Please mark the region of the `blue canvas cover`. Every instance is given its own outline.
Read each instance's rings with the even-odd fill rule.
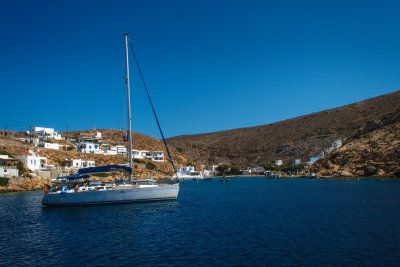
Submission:
[[[128,173],[132,173],[132,169],[129,167],[121,165],[108,165],[106,166],[92,167],[79,169],[77,174],[86,174],[103,173],[116,172],[123,171]]]
[[[89,175],[75,174],[73,175],[72,175],[61,177],[57,177],[57,179],[78,179],[87,178],[91,177]]]

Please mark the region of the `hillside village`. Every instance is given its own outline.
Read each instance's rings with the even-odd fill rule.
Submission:
[[[12,178],[21,177],[35,178],[39,177],[48,182],[41,182],[43,186],[56,177],[76,173],[78,169],[82,168],[116,164],[127,164],[128,156],[124,131],[116,130],[89,130],[76,132],[60,133],[51,128],[37,127],[32,127],[30,131],[22,132],[0,131],[0,177]],[[134,176],[141,178],[152,177],[158,179],[170,178],[174,173],[173,169],[165,157],[165,152],[161,141],[138,133],[134,133],[134,139],[137,144],[132,151]],[[226,173],[237,175],[250,175],[255,174],[262,175],[267,169],[262,166],[247,167],[241,170],[237,167],[227,165],[223,162],[208,166],[194,162],[190,162],[176,150],[172,149],[172,153],[177,169],[177,176],[182,179],[222,175]],[[320,157],[310,158],[306,165],[311,165]],[[283,161],[278,159],[274,163],[275,167],[283,166]],[[302,164],[299,158],[290,163],[296,166]],[[220,170],[218,166],[227,166],[225,170]]]
[[[32,127],[31,131],[23,132],[8,131],[4,130],[0,131],[0,177],[10,178],[11,183],[15,181],[23,187],[31,188],[23,184],[25,180],[41,178],[40,188],[50,183],[50,179],[75,173],[81,168],[117,164],[128,164],[126,143],[121,137],[120,145],[114,144],[115,140],[111,139],[111,144],[101,137],[103,131],[107,135],[114,130],[73,132],[68,134],[56,132],[53,128]],[[135,177],[142,178],[152,177],[158,179],[172,177],[173,170],[165,156],[161,143],[157,140],[134,132],[133,137],[143,141],[139,147],[132,150],[133,158],[133,170]],[[186,158],[173,153],[174,159],[179,166],[186,163]],[[8,187],[3,190],[18,191],[24,191],[24,188],[13,188]],[[123,131],[114,131],[118,133]]]
[[[116,164],[127,164],[128,160],[126,138],[123,131],[117,130],[89,130],[76,132],[62,133],[55,131],[54,128],[32,127],[31,131],[21,132],[8,131],[4,130],[0,132],[0,177],[13,178],[20,177],[35,178],[39,177],[48,182],[41,182],[43,186],[56,177],[76,173],[78,169],[82,168]],[[166,152],[161,141],[138,133],[134,133],[134,147],[132,151],[133,163],[133,169],[135,177],[143,178],[152,177],[158,179],[170,178],[174,173],[173,169],[165,156]],[[207,166],[196,162],[190,162],[176,150],[172,149],[172,153],[177,169],[177,174],[180,179],[222,175],[218,168],[226,163],[215,164]],[[246,167],[245,169],[230,173],[247,175],[256,174],[262,175],[266,170],[263,166]],[[276,160],[274,165],[279,166],[283,164],[282,160]],[[292,164],[297,165],[301,164],[300,159],[295,159]],[[309,166],[319,157],[310,159]],[[231,170],[228,165],[227,172]]]
[[[260,175],[273,172],[283,175],[296,175],[313,172],[319,175],[339,177],[400,177],[400,91],[341,107],[267,125],[206,134],[174,137],[167,139],[172,157],[177,168],[177,176],[182,179],[222,175]],[[34,126],[29,131],[19,132],[7,130],[0,130],[0,179],[8,178],[12,183],[27,184],[27,179],[42,179],[39,188],[49,184],[51,179],[76,172],[81,168],[118,164],[128,164],[128,144],[125,131],[108,129],[90,130],[67,132],[58,132],[53,128],[38,127]],[[165,179],[175,175],[162,141],[139,133],[133,133],[133,144],[132,155],[134,176],[140,178]],[[18,188],[5,187],[5,183],[0,181],[0,190],[20,191]],[[24,186],[30,190],[35,187],[28,181],[29,186]]]

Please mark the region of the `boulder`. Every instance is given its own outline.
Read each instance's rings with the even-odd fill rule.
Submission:
[[[360,170],[362,169],[358,170],[357,169],[356,174],[357,176],[364,177],[365,175],[365,174],[364,170]]]
[[[375,174],[376,174],[377,169],[376,168],[376,167],[372,165],[369,165],[364,167],[364,172],[365,176],[371,176]]]
[[[340,172],[339,171],[339,175],[343,177],[351,177],[354,175],[348,171],[344,170]]]

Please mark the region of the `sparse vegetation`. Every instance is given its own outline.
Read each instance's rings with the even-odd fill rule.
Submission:
[[[145,160],[141,160],[141,159],[134,158],[133,161],[133,162],[137,163],[141,163],[145,164],[147,162]]]
[[[18,161],[16,165],[16,167],[17,167],[19,171],[19,175],[21,175],[25,173],[26,171],[25,167],[24,169],[24,164],[20,161]]]
[[[63,160],[55,159],[54,162],[55,162],[57,166],[63,166],[65,164],[65,160]]]
[[[110,176],[110,174],[106,173],[98,173],[94,176],[98,177],[105,178]]]
[[[238,175],[240,172],[240,168],[236,166],[232,166],[230,169],[229,173],[233,175]]]
[[[267,163],[261,163],[257,165],[260,166],[264,168],[265,170],[269,170],[273,171],[278,169],[278,167],[275,163],[269,162]]]
[[[15,156],[10,153],[4,150],[0,150],[0,155],[6,155],[10,157],[11,158],[15,158],[13,157]]]
[[[227,164],[221,164],[223,165],[219,165],[216,169],[222,176],[225,176],[228,171],[230,168],[231,167]]]
[[[146,165],[146,169],[151,170],[156,170],[157,168],[157,166],[151,162],[147,162]]]
[[[0,186],[3,186],[4,187],[8,185],[9,179],[10,178],[0,177]]]

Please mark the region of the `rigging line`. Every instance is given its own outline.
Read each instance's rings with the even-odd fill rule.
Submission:
[[[168,154],[170,161],[171,164],[173,168],[177,179],[178,179],[178,177],[177,172],[172,159],[169,149],[163,134],[159,121],[157,116],[148,90],[140,67],[135,53],[130,39],[129,37],[128,41],[135,60],[137,66],[145,89],[154,115],[159,129],[161,135]]]

